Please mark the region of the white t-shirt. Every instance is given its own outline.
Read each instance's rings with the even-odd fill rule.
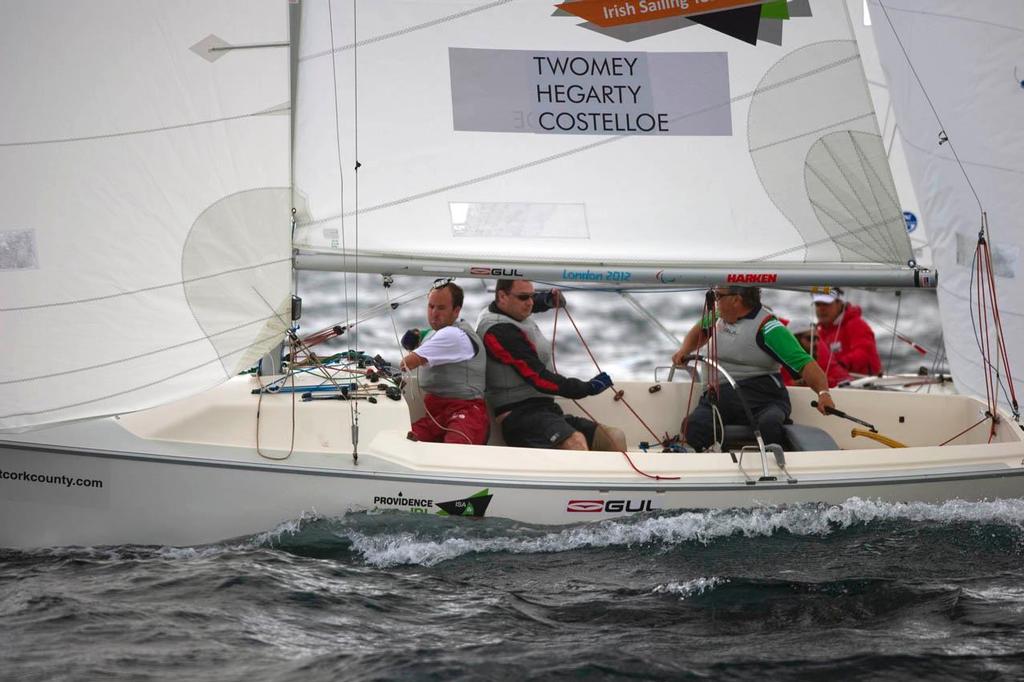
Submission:
[[[474,355],[473,345],[468,336],[464,331],[454,326],[447,326],[428,335],[425,341],[412,352],[426,360],[429,366],[437,366],[471,359]]]

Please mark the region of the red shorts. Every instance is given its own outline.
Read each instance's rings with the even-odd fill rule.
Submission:
[[[416,421],[412,426],[412,434],[420,441],[483,445],[489,440],[490,420],[484,399],[470,400],[438,397],[427,393],[424,398],[424,404],[428,414]]]

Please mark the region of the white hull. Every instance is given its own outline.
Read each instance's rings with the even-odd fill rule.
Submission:
[[[948,446],[936,445],[979,420],[985,406],[967,397],[848,390],[836,392],[839,408],[875,423],[880,432],[914,447],[896,450],[850,434],[851,423],[819,415],[809,407],[810,391],[793,388],[794,421],[826,429],[843,450],[786,453],[788,477],[769,457],[769,474],[778,480],[762,480],[762,461],[756,453],[744,455],[742,471],[729,453],[642,453],[636,444],[652,437],[609,395],[588,399],[585,406],[602,420],[625,428],[636,467],[663,480],[637,475],[621,453],[590,453],[419,443],[404,439],[410,420],[407,404],[381,398],[375,405],[360,400],[359,463],[353,463],[349,424],[351,403],[331,400],[295,401],[295,450],[285,459],[268,459],[255,451],[257,397],[250,395],[251,378],[239,378],[191,400],[131,415],[79,423],[0,438],[0,547],[138,543],[176,545],[200,544],[263,531],[311,512],[331,517],[355,510],[398,509],[435,514],[447,503],[468,499],[484,515],[541,524],[575,523],[655,510],[738,507],[809,502],[840,503],[852,497],[897,501],[975,500],[1024,496],[1024,439],[1020,427],[1004,418],[989,445],[987,423],[975,428]],[[656,432],[678,432],[679,416],[688,399],[689,384],[665,384],[654,394],[646,383],[624,384],[627,399]],[[260,420],[260,448],[272,458],[285,457],[292,437],[292,398],[286,395],[264,396]],[[486,490],[489,500],[472,496]]]

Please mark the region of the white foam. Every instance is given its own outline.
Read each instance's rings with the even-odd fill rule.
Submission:
[[[609,521],[563,529],[534,537],[450,538],[439,540],[421,537],[411,532],[377,535],[369,535],[354,529],[339,532],[369,564],[381,567],[412,564],[429,566],[468,554],[499,552],[518,554],[561,552],[590,547],[628,546],[655,543],[672,546],[688,542],[710,543],[717,539],[738,535],[746,537],[768,537],[781,531],[800,536],[825,535],[856,525],[881,521],[941,522],[985,522],[1006,524],[1024,528],[1024,500],[1003,500],[980,502],[951,501],[940,504],[916,503],[886,503],[852,498],[841,505],[806,505],[790,507],[767,507],[748,510],[714,510],[636,519]]]
[[[295,535],[301,531],[303,524],[320,519],[319,515],[314,512],[305,512],[298,518],[285,521],[273,528],[253,536],[248,543],[254,547],[271,546],[280,541],[282,535]]]
[[[658,594],[678,594],[681,601],[691,596],[699,596],[721,584],[725,584],[729,580],[715,576],[709,578],[705,577],[700,577],[690,580],[682,582],[670,582],[663,585],[657,585],[651,592]]]

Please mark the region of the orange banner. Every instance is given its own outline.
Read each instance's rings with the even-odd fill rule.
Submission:
[[[762,4],[768,0],[578,0],[555,5],[560,9],[602,27],[608,27],[681,16],[704,14],[746,6]]]

